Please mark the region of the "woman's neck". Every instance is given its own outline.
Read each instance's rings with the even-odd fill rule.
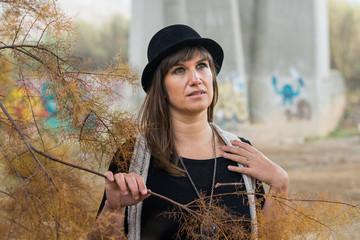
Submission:
[[[172,128],[175,146],[180,156],[192,158],[197,159],[204,159],[213,157],[213,133],[211,127],[208,122],[206,117],[206,119],[195,120],[191,121],[182,121],[178,119],[172,119]]]
[[[212,134],[212,130],[206,118],[194,119],[186,119],[172,118],[171,122],[172,126],[172,129],[175,142],[181,142],[186,141],[192,139],[202,139]]]

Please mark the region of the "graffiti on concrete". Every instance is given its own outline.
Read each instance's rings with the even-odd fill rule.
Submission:
[[[302,99],[301,99],[297,102],[295,111],[293,113],[290,109],[286,109],[285,112],[285,114],[287,118],[288,121],[290,121],[294,119],[305,120],[310,120],[311,118],[311,114],[312,114],[310,105],[306,100]]]
[[[71,109],[71,102],[70,97],[66,97],[62,100],[66,102],[69,107],[63,110],[67,113],[61,117],[59,115],[59,107],[55,98],[55,94],[56,88],[53,84],[49,83],[44,83],[42,90],[42,97],[44,106],[46,110],[49,114],[49,117],[45,119],[43,123],[45,128],[50,129],[66,129],[75,132],[77,128],[81,128],[80,132],[92,131],[96,126],[96,117],[92,111],[89,111],[83,115],[83,118],[79,120],[73,119],[72,113],[74,109]],[[83,96],[84,100],[87,96],[86,92]]]
[[[274,74],[272,77],[272,84],[276,93],[282,96],[283,103],[286,104],[293,104],[294,98],[298,96],[299,96],[301,88],[305,87],[304,86],[304,83],[302,77],[299,76],[297,79],[297,84],[296,88],[289,84],[285,84],[281,89],[278,87],[278,82],[277,78],[279,78]]]
[[[242,80],[237,72],[232,72],[222,76],[221,81],[218,81],[219,95],[218,103],[216,108],[215,117],[215,121],[221,126],[226,128],[229,127],[236,127],[240,123],[242,123],[248,120],[248,112],[246,91],[246,87],[244,81]]]
[[[42,90],[42,95],[43,99],[44,107],[49,114],[49,116],[48,118],[44,120],[44,126],[48,128],[55,128],[59,127],[60,124],[58,120],[57,113],[58,108],[55,101],[54,96],[54,90],[52,87],[52,85],[46,84],[44,84]]]
[[[295,84],[286,83],[281,87],[279,87],[278,78],[277,74],[273,74],[271,78],[272,80],[272,85],[275,92],[282,97],[282,101],[285,108],[284,112],[287,119],[289,121],[296,119],[301,120],[310,120],[312,113],[311,106],[306,99],[302,98],[301,93],[304,91],[305,85],[303,78],[295,69],[291,68],[290,71],[293,80],[295,80]]]

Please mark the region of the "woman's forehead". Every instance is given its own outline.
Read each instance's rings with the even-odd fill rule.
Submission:
[[[178,64],[182,64],[187,62],[196,61],[194,62],[208,61],[208,59],[206,57],[199,54],[197,54],[195,55],[189,59],[184,59],[186,60],[179,59],[175,64],[175,65]]]
[[[189,61],[198,58],[198,59],[202,59],[209,60],[209,55],[205,50],[201,51],[200,49],[191,49],[187,51],[183,51],[181,55],[181,53],[175,55],[173,61],[174,59],[174,64]]]

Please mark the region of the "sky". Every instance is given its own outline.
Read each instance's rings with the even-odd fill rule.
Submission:
[[[122,13],[124,17],[130,18],[131,14],[131,0],[57,0],[59,6],[70,16],[75,16],[75,18],[79,20],[83,20],[96,23],[113,15],[118,13]]]

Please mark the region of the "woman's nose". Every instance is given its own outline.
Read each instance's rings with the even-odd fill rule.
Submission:
[[[189,79],[190,85],[198,85],[202,83],[202,81],[201,81],[199,73],[195,70],[191,70],[193,71],[190,71],[189,76],[190,74]]]

